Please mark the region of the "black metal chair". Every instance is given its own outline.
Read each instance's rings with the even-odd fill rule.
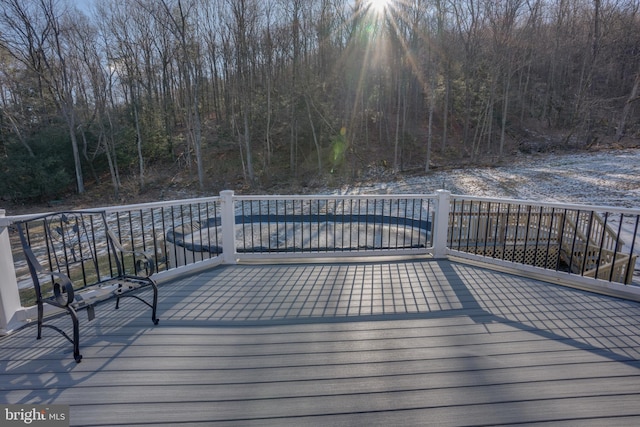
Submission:
[[[79,363],[82,358],[79,348],[80,335],[77,311],[86,310],[90,321],[95,317],[95,305],[111,299],[116,299],[115,309],[119,308],[121,297],[134,297],[151,308],[153,324],[158,324],[157,312],[158,288],[156,283],[150,276],[155,272],[155,264],[149,255],[138,251],[126,250],[109,228],[105,213],[101,211],[84,211],[80,212],[58,212],[14,223],[17,227],[34,286],[38,320],[37,338],[41,339],[43,326],[49,327],[60,333],[73,344],[74,358]],[[56,326],[44,324],[44,303],[66,310],[72,319],[73,333],[72,337]],[[150,302],[137,295],[138,291],[148,287],[152,288],[153,293]]]

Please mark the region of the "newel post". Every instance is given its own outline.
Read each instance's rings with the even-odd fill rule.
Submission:
[[[20,299],[15,272],[11,247],[9,236],[9,228],[2,221],[5,217],[5,210],[0,209],[0,335],[4,335],[21,325],[17,318],[17,313],[22,309]]]
[[[221,216],[222,238],[222,243],[223,251],[222,256],[224,264],[234,264],[237,262],[235,240],[235,230],[236,226],[235,221],[235,216],[234,193],[232,190],[227,190],[220,192],[221,202]]]
[[[451,193],[446,190],[437,190],[437,205],[434,225],[433,228],[434,235],[433,239],[434,255],[435,258],[443,258],[448,255],[447,240],[449,220]]]

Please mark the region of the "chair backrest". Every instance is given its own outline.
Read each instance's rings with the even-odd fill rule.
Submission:
[[[121,253],[116,250],[116,245],[109,230],[105,214],[101,211],[85,211],[81,212],[59,212],[38,217],[16,223],[29,268],[35,285],[38,281],[37,272],[42,269],[65,274],[72,282],[76,289],[103,281],[123,274]],[[40,274],[40,281],[44,280]]]

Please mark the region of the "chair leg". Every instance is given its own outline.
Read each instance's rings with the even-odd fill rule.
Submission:
[[[37,306],[38,318],[37,323],[38,321],[37,330],[37,339],[41,339],[42,334],[43,316],[44,309],[42,301],[38,301]]]
[[[71,307],[66,307],[71,317],[73,325],[73,335],[74,357],[75,361],[79,364],[82,359],[79,349],[79,323],[77,314],[75,310]]]
[[[152,320],[154,325],[156,325],[159,323],[159,319],[158,319],[156,314],[157,310],[158,292],[157,284],[152,279],[151,284],[153,288],[153,294],[152,315]]]

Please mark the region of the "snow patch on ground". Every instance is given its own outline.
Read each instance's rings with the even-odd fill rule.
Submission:
[[[476,168],[456,169],[432,172],[425,176],[402,178],[389,182],[349,186],[339,190],[339,194],[428,194],[440,189],[446,189],[455,194],[530,200],[536,201],[569,203],[630,208],[640,208],[640,149],[620,150],[564,155],[531,156],[517,160],[510,165],[490,168]]]

